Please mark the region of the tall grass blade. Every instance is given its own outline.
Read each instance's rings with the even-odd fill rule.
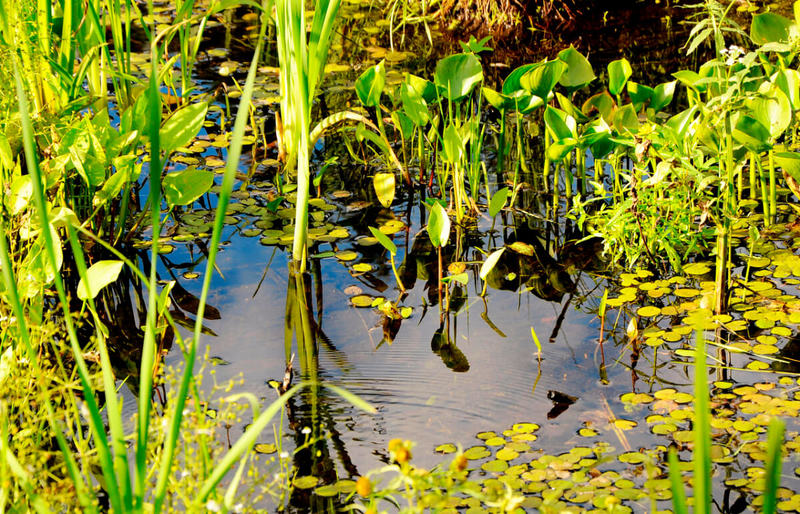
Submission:
[[[777,492],[780,486],[780,482],[782,467],[782,458],[781,453],[785,430],[785,424],[779,417],[773,417],[770,422],[767,439],[766,481],[764,493],[764,498],[762,510],[763,514],[774,514],[777,509]]]
[[[688,510],[683,481],[682,480],[681,472],[676,450],[673,447],[668,453],[669,477],[671,486],[674,514],[688,514]]]
[[[147,315],[140,371],[136,450],[136,479],[134,491],[135,502],[134,508],[138,510],[143,507],[147,469],[147,450],[149,435],[149,426],[151,410],[151,398],[156,345],[155,338],[158,293],[157,288],[157,268],[160,227],[161,197],[161,177],[162,169],[160,141],[161,109],[161,97],[159,89],[158,46],[155,40],[151,44],[151,65],[148,96],[148,110],[150,149],[150,165],[149,174],[150,184],[149,199],[151,214],[152,236]]]
[[[709,392],[707,379],[706,346],[703,334],[699,330],[696,334],[695,365],[695,416],[693,421],[694,439],[693,461],[694,465],[694,513],[699,514],[711,514],[711,449]]]

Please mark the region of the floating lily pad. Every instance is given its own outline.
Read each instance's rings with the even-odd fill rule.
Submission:
[[[350,298],[351,303],[356,307],[371,307],[374,300],[372,296],[361,294],[363,295],[358,295]]]

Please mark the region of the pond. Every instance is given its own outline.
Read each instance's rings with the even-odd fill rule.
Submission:
[[[735,31],[722,5],[709,1],[693,27],[669,4],[604,10],[601,24],[577,8],[574,19],[554,27],[530,18],[531,31],[548,37],[509,41],[460,37],[455,19],[446,33],[423,15],[399,30],[384,13],[356,0],[343,3],[316,94],[313,79],[287,92],[287,25],[262,27],[251,5],[222,11],[208,21],[193,70],[174,5],[160,5],[141,20],[169,34],[158,65],[127,47],[131,77],[171,67],[170,88],[153,79],[146,94],[89,122],[93,99],[73,100],[77,123],[38,131],[45,181],[58,169],[70,177],[49,190],[54,214],[51,232],[30,221],[41,185],[37,159],[25,157],[29,172],[7,171],[13,259],[2,237],[2,265],[23,278],[4,275],[4,295],[21,287],[25,310],[9,295],[2,336],[25,317],[45,342],[55,322],[53,345],[71,343],[66,366],[57,350],[51,366],[73,380],[58,418],[36,411],[37,424],[56,428],[46,445],[62,479],[70,473],[67,442],[86,468],[94,509],[133,510],[152,506],[145,480],[157,481],[153,503],[191,510],[318,512],[400,510],[395,498],[413,504],[407,511],[476,512],[667,512],[686,485],[700,498],[705,486],[719,512],[800,510],[800,392],[800,212],[792,195],[799,196],[800,73],[789,65],[800,49],[794,36],[798,22],[769,13],[753,16],[751,32]],[[26,109],[18,108],[22,137],[3,125],[0,170],[30,142]],[[210,463],[232,447],[250,464],[241,504],[234,495],[243,471]],[[198,362],[181,378],[198,312],[203,310]],[[0,452],[0,480],[9,461],[20,495],[36,489],[11,458]],[[13,413],[50,406],[50,395],[30,400],[16,388]],[[723,29],[733,41],[752,43],[754,51],[700,41]],[[257,63],[251,103],[248,66],[255,45],[267,55]],[[14,372],[5,349],[0,360],[0,394]],[[173,113],[146,124],[145,113],[160,101]],[[43,258],[53,238],[75,253]],[[295,129],[306,119],[323,120],[321,132]],[[27,441],[3,423],[0,441]],[[304,202],[303,169],[311,169],[310,199]],[[203,296],[206,265],[214,259],[207,298]],[[749,24],[749,6],[740,5],[734,18]],[[124,72],[107,81],[121,95]],[[65,210],[55,200],[65,195],[76,201]],[[191,92],[191,103],[181,108],[180,90]],[[113,270],[89,281],[97,265]],[[276,408],[275,419],[249,411]],[[121,433],[137,431],[129,449]],[[37,362],[33,348],[19,366]],[[228,205],[215,229],[217,205]],[[149,189],[160,180],[164,199]],[[128,144],[130,156],[111,158]],[[218,482],[231,489],[214,497]],[[48,261],[63,274],[44,272]],[[248,443],[256,427],[268,427]]]
[[[216,312],[203,323],[213,336],[203,338],[203,350],[213,357],[216,381],[238,380],[236,391],[252,392],[271,402],[274,383],[282,381],[289,360],[294,381],[315,380],[343,387],[376,407],[377,414],[366,414],[338,396],[318,390],[302,393],[292,401],[284,425],[286,450],[304,443],[304,429],[312,432],[315,455],[300,450],[293,458],[299,476],[316,476],[321,484],[356,478],[390,460],[388,441],[398,438],[415,442],[414,462],[427,468],[443,461],[451,443],[466,450],[518,424],[535,424],[535,440],[516,462],[583,449],[618,456],[685,443],[687,406],[692,400],[692,372],[686,354],[675,354],[679,342],[692,340],[692,329],[681,323],[681,312],[692,312],[691,304],[663,317],[662,307],[690,301],[706,287],[700,278],[671,275],[650,278],[650,272],[609,277],[601,240],[583,237],[573,220],[565,219],[563,203],[553,217],[549,196],[535,189],[537,177],[526,175],[516,207],[492,220],[483,215],[457,228],[458,247],[447,250],[443,264],[449,275],[467,275],[450,289],[450,309],[440,315],[437,281],[437,257],[425,230],[429,207],[424,199],[437,193],[429,188],[400,192],[390,208],[379,206],[369,176],[382,169],[352,163],[344,136],[332,135],[316,144],[313,167],[326,169],[311,208],[310,274],[301,279],[291,271],[289,251],[294,209],[285,203],[275,211],[266,206],[279,196],[274,149],[263,150],[263,156],[245,158],[234,194],[208,302]],[[178,310],[190,315],[201,285],[193,270],[201,268],[203,248],[188,237],[211,218],[216,200],[213,190],[200,207],[180,215],[166,231],[190,239],[162,258],[162,276],[177,279],[184,300],[173,296]],[[227,154],[214,131],[218,122],[213,115],[186,159],[220,167]],[[341,51],[366,57],[356,68],[362,70],[383,58],[393,58],[398,69],[418,69],[436,60],[357,45]],[[746,359],[735,369],[717,371],[720,395],[729,387],[755,384],[759,390],[772,390],[779,376],[744,370]],[[321,109],[332,112],[353,99],[348,65],[322,86]],[[610,488],[631,500],[634,511],[650,504],[628,490],[643,487],[648,475],[630,469],[630,457],[606,466],[631,485]],[[256,93],[257,126],[272,126],[278,77],[266,75]],[[395,258],[406,292],[399,291],[386,251],[367,228],[381,228],[398,248]],[[478,276],[486,251],[522,243],[504,255],[489,278],[487,291]],[[323,501],[297,488],[289,506],[294,510],[320,509]],[[734,480],[719,491],[730,504],[750,501]],[[650,57],[675,52],[675,46],[641,57],[657,74],[673,64]],[[227,58],[204,67],[209,89],[218,87],[209,71],[238,65]],[[512,184],[510,174],[498,174],[488,185],[491,192]],[[535,131],[526,140],[534,160],[543,152]],[[603,293],[626,300],[614,308],[604,305]],[[728,458],[728,449],[722,458],[745,471],[745,460]],[[488,478],[503,470],[488,466],[478,473]],[[497,157],[489,152],[484,157],[493,175]],[[277,450],[267,435],[262,446],[269,453]],[[642,332],[631,341],[629,320]],[[173,350],[166,362],[181,363],[182,357]],[[248,426],[246,420],[230,429],[234,435]],[[495,461],[477,452],[477,463]],[[601,328],[600,309],[608,310]],[[396,300],[397,308],[382,303]]]

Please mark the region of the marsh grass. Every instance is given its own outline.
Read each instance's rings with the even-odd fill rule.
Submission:
[[[168,492],[176,482],[177,456],[186,430],[203,429],[195,423],[189,428],[184,421],[187,411],[196,422],[206,414],[194,374],[204,310],[221,238],[223,222],[237,171],[266,25],[262,23],[260,35],[247,76],[234,127],[220,193],[193,334],[185,341],[175,332],[184,355],[183,368],[166,414],[153,412],[152,401],[159,374],[156,359],[158,323],[170,316],[165,310],[171,285],[159,290],[157,268],[162,210],[161,180],[170,152],[193,137],[203,121],[191,121],[196,112],[205,117],[203,104],[182,109],[162,125],[161,82],[164,64],[157,58],[177,30],[181,35],[183,52],[193,51],[185,31],[193,3],[181,3],[178,24],[158,33],[151,27],[149,86],[135,107],[142,122],[127,122],[123,114],[123,124],[139,123],[149,143],[149,209],[152,238],[149,276],[145,276],[134,263],[82,226],[74,212],[64,205],[55,209],[49,196],[50,177],[45,177],[40,167],[32,116],[28,104],[28,91],[33,89],[38,110],[42,84],[24,85],[22,62],[13,62],[24,155],[31,186],[32,210],[40,228],[40,269],[55,286],[59,311],[54,328],[65,332],[71,366],[81,394],[67,390],[63,398],[67,404],[53,404],[49,380],[36,381],[40,388],[33,391],[44,411],[46,423],[59,448],[65,471],[82,512],[96,512],[103,508],[98,502],[95,489],[99,484],[114,512],[159,512],[170,504]],[[126,433],[121,401],[107,346],[107,330],[100,318],[94,299],[98,288],[115,279],[124,264],[147,285],[148,297],[139,375],[136,427],[133,434]],[[309,384],[299,384],[261,412],[258,400],[250,395],[243,396],[253,408],[254,422],[221,458],[213,459],[207,440],[198,437],[193,472],[198,482],[196,495],[178,495],[190,510],[203,509],[208,498],[215,498],[231,509],[254,443],[293,393]],[[18,291],[14,270],[20,266],[14,261],[4,235],[0,244],[5,293],[17,320],[18,338],[35,373],[49,375],[39,348],[35,347],[26,319],[31,315]],[[68,240],[80,283],[77,294],[90,317],[81,323],[93,325],[99,373],[93,372],[76,324],[72,295],[60,273],[63,260],[62,237]],[[11,472],[30,506],[42,511],[49,511],[16,455],[4,445],[0,448],[0,467],[4,476]],[[120,259],[99,276],[95,266],[89,269],[79,235],[95,240]],[[101,68],[96,76],[91,69],[86,73],[90,92],[105,101],[105,68]],[[90,429],[88,437],[62,429],[62,409],[70,413],[68,426],[80,426],[80,418],[85,417]],[[223,496],[218,496],[217,487],[235,465],[239,466]],[[332,390],[363,409],[372,410],[366,403],[331,385]],[[3,354],[8,362],[20,345],[9,345]],[[104,392],[104,404],[98,402],[95,390],[99,385]],[[26,410],[13,413],[14,418],[31,414]],[[117,26],[116,44],[125,30]],[[19,500],[19,492],[16,498],[0,497],[3,502]],[[69,47],[61,46],[62,55],[71,54]],[[118,64],[126,61],[125,55],[117,55]],[[7,435],[9,428],[4,423],[0,428]],[[164,427],[163,437],[153,435]],[[106,105],[94,104],[103,113]],[[164,129],[173,125],[177,133]],[[260,7],[269,10],[266,1]],[[11,336],[10,326],[4,333]]]

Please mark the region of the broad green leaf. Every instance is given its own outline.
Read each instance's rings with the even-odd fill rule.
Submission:
[[[547,156],[549,160],[556,162],[560,161],[566,157],[577,145],[577,140],[574,138],[565,138],[551,143],[547,150]]]
[[[620,94],[627,81],[632,74],[632,69],[630,64],[627,59],[623,58],[610,62],[607,68],[608,72],[609,82],[608,89],[609,93],[616,96]]]
[[[479,276],[482,280],[486,280],[486,278],[489,274],[494,268],[505,250],[505,246],[491,253],[486,259],[483,263],[479,272]]]
[[[395,190],[396,182],[394,173],[376,173],[373,179],[373,185],[380,204],[387,208],[391,207],[395,194]]]
[[[782,169],[784,180],[792,192],[800,199],[800,154],[793,152],[780,152],[774,154],[774,158],[777,165]]]
[[[800,182],[800,153],[792,152],[776,152],[774,155],[775,163],[796,180]]]
[[[571,138],[577,137],[577,125],[574,119],[565,112],[549,106],[545,109],[544,118],[545,124],[547,129],[556,141]]]
[[[666,126],[670,128],[674,133],[676,137],[676,143],[681,141],[685,136],[688,129],[694,119],[694,117],[698,110],[698,106],[694,106],[679,113],[673,116],[667,121]]]
[[[410,84],[404,83],[400,85],[400,96],[404,112],[412,121],[416,125],[420,127],[427,125],[430,119],[430,116],[427,104],[421,94]]]
[[[756,119],[748,115],[741,115],[739,118],[733,131],[733,136],[736,141],[743,145],[751,151],[758,153],[768,150],[771,146],[769,142],[770,138],[770,133],[769,129]]]
[[[704,92],[707,87],[706,83],[700,82],[705,78],[696,72],[689,70],[681,70],[671,75],[686,86],[696,89],[700,92]]]
[[[82,277],[77,288],[77,296],[82,300],[87,300],[91,298],[95,298],[103,288],[115,281],[118,277],[122,269],[124,262],[117,260],[102,260],[95,263],[87,269],[85,280]]]
[[[527,114],[540,107],[545,105],[545,101],[541,98],[535,95],[528,94],[524,90],[520,90],[512,95],[511,98],[513,102],[513,107],[521,114]]]
[[[385,249],[387,249],[392,256],[395,256],[397,252],[397,247],[389,237],[381,231],[370,226],[369,229],[372,234]]]
[[[775,83],[783,92],[789,100],[793,110],[800,110],[800,72],[793,69],[787,69],[783,70],[780,70],[775,78]]]
[[[627,131],[636,134],[639,130],[639,122],[636,110],[632,104],[627,104],[617,109],[614,118],[614,126],[618,132],[623,133]]]
[[[558,59],[562,61],[566,64],[566,69],[559,79],[558,83],[571,91],[582,88],[592,82],[596,77],[591,65],[587,59],[571,45],[570,47],[559,52]]]
[[[775,42],[783,43],[788,42],[791,31],[790,30],[793,24],[792,21],[780,15],[769,12],[758,14],[754,16],[751,24],[750,36],[754,43],[758,45],[762,45]]]
[[[608,92],[602,92],[589,97],[582,106],[582,112],[587,116],[592,114],[593,110],[597,110],[605,121],[607,122],[611,120],[615,104],[614,100]]]
[[[538,65],[534,63],[530,63],[521,66],[513,70],[505,79],[502,86],[501,93],[509,96],[524,89],[521,84],[521,78],[529,71]]]
[[[514,106],[514,100],[508,96],[487,87],[483,87],[482,92],[485,99],[496,109],[502,112]]]
[[[208,107],[208,102],[198,102],[190,105],[179,110],[174,113],[170,117],[159,130],[159,136],[162,150],[168,154],[178,148],[187,146],[196,137],[200,130],[205,119]]]
[[[636,110],[639,111],[643,106],[651,101],[655,93],[654,89],[648,86],[631,81],[627,81],[627,90]]]
[[[432,205],[429,215],[427,229],[431,242],[434,247],[443,247],[447,245],[450,233],[450,220],[445,208],[437,202]]]
[[[380,105],[381,95],[385,86],[386,73],[385,68],[385,63],[383,60],[375,66],[369,68],[359,76],[355,83],[355,88],[360,101],[365,107],[375,107]]]
[[[214,182],[214,173],[208,170],[191,167],[181,171],[169,173],[162,179],[162,184],[166,200],[170,207],[177,205],[189,205],[202,195],[209,191]]]
[[[392,120],[396,128],[398,128],[403,139],[407,141],[413,136],[415,124],[407,114],[399,110],[394,110],[391,115]]]
[[[651,107],[657,112],[661,110],[670,104],[674,96],[674,93],[677,81],[672,81],[659,84],[655,89],[651,99],[650,107]]]
[[[464,144],[458,129],[454,124],[450,123],[444,130],[443,139],[443,149],[442,160],[450,164],[459,163],[464,153]]]
[[[773,85],[765,82],[759,90],[760,96],[753,99],[749,104],[752,115],[763,125],[768,128],[770,134],[773,139],[778,138],[788,127],[792,119],[792,108],[789,99],[777,85]]]
[[[113,174],[103,185],[102,189],[96,192],[93,199],[93,206],[96,207],[104,204],[116,197],[127,183],[128,181],[128,169],[122,169]]]
[[[520,83],[523,88],[530,93],[543,99],[547,99],[552,91],[553,87],[558,83],[567,65],[561,60],[546,61],[538,65],[527,72],[520,78]]]
[[[446,283],[455,282],[465,285],[469,282],[469,277],[467,273],[464,272],[448,276],[443,278],[442,281]]]
[[[452,101],[456,101],[464,97],[470,93],[475,86],[482,82],[483,78],[483,73],[481,64],[479,60],[474,54],[468,53],[462,53],[449,56],[438,61],[434,76],[435,83],[442,88],[444,96]]]
[[[437,93],[436,86],[430,81],[415,75],[406,73],[404,83],[412,87],[422,98],[427,104],[437,100]]]
[[[506,186],[493,194],[489,204],[489,216],[493,218],[501,211],[505,204],[510,193],[509,189]]]
[[[577,107],[572,101],[560,92],[556,92],[555,96],[559,106],[562,110],[575,119],[577,124],[582,124],[588,122],[589,118],[580,110]]]

